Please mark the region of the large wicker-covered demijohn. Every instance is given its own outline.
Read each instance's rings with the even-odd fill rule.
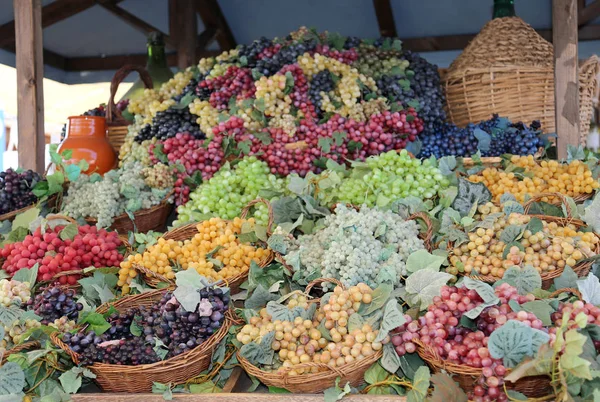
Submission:
[[[545,132],[555,132],[554,68],[553,45],[543,38],[530,26],[517,16],[492,19],[469,44],[449,68],[444,78],[447,101],[448,116],[451,121],[460,126],[473,122],[489,119],[492,114],[497,113],[514,121],[528,122],[539,119]],[[592,100],[596,89],[598,69],[598,58],[594,56],[580,66],[579,80],[580,88],[580,127],[582,138],[588,133],[593,109]]]

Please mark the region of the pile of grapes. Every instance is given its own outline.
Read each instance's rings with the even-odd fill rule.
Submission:
[[[41,323],[45,325],[51,324],[62,318],[69,320],[77,320],[79,313],[83,308],[83,304],[75,302],[75,291],[71,289],[67,289],[60,286],[52,286],[39,293],[34,299],[30,299],[28,305],[33,308],[34,313],[41,317]]]
[[[423,241],[419,237],[419,227],[415,221],[404,219],[400,216],[389,211],[382,211],[365,207],[358,211],[343,204],[338,204],[334,214],[328,216],[323,224],[324,228],[311,234],[302,236],[291,244],[285,258],[292,267],[299,263],[298,272],[303,277],[318,277],[339,279],[345,286],[352,286],[362,282],[373,287],[384,281],[389,281],[396,286],[400,285],[401,278],[407,274],[406,261],[409,255],[418,250],[424,249]],[[324,289],[328,289],[328,284],[324,284]]]
[[[168,279],[175,279],[175,270],[179,267],[183,269],[194,269],[202,276],[215,280],[231,278],[248,271],[252,262],[260,263],[270,256],[270,251],[261,247],[242,242],[238,237],[244,229],[251,231],[255,223],[254,217],[247,220],[236,218],[230,221],[217,218],[212,218],[199,223],[196,227],[198,231],[192,238],[184,241],[166,240],[160,237],[156,244],[148,247],[142,254],[131,254],[120,264],[119,279],[118,285],[122,287],[123,293],[128,293],[132,279],[138,275],[133,264],[136,264],[163,275]]]
[[[80,175],[77,180],[71,183],[67,194],[64,198],[61,212],[76,219],[94,218],[98,227],[110,227],[115,217],[127,212],[134,213],[139,210],[150,208],[161,203],[170,192],[174,184],[171,169],[162,164],[156,164],[151,167],[144,167],[140,162],[127,162],[120,169],[112,170],[101,176],[97,174],[87,175]]]
[[[476,183],[484,183],[491,192],[497,203],[505,192],[514,195],[519,202],[524,202],[526,195],[530,196],[534,194],[549,193],[560,193],[570,197],[586,196],[591,194],[600,187],[600,182],[594,178],[593,173],[587,164],[579,160],[575,160],[569,163],[563,163],[553,160],[536,161],[532,156],[519,156],[513,155],[510,160],[511,164],[520,169],[522,173],[509,171],[492,167],[485,169],[478,174],[469,176],[469,180]],[[545,198],[545,202],[552,201]]]
[[[501,212],[501,208],[489,203],[477,207],[483,219],[492,214],[491,218],[495,217],[493,227],[489,229],[479,228],[468,234],[469,241],[453,248],[450,260],[453,267],[448,271],[453,274],[460,272],[475,275],[490,275],[498,278],[502,278],[506,269],[523,264],[532,266],[541,274],[563,269],[567,265],[572,267],[582,260],[595,255],[595,250],[600,241],[597,235],[592,232],[585,232],[580,228],[570,223],[563,226],[559,225],[555,222],[548,222],[538,219],[539,227],[535,229],[528,225],[533,221],[531,216],[516,213],[512,213],[508,216]],[[510,235],[508,231],[515,231],[515,236]],[[515,237],[513,241],[505,236]]]
[[[0,250],[0,255],[3,260],[1,268],[13,276],[19,269],[30,268],[39,263],[38,269],[37,280],[49,281],[60,272],[83,269],[90,266],[99,267],[116,267],[123,260],[123,256],[118,249],[123,243],[116,232],[108,232],[104,229],[98,229],[94,226],[83,225],[78,227],[71,236],[64,231],[65,227],[57,226],[53,229],[47,228],[43,233],[39,227],[31,234],[26,236],[23,241],[6,244]],[[76,275],[66,275],[59,278],[61,284],[75,284],[80,276]]]
[[[320,363],[335,368],[372,356],[382,349],[384,344],[389,343],[389,336],[377,342],[379,330],[367,324],[354,328],[349,328],[349,317],[356,313],[361,305],[368,306],[372,301],[373,290],[366,284],[361,283],[344,290],[337,286],[326,302],[315,311],[313,316],[304,316],[296,314],[293,319],[276,319],[268,313],[268,308],[261,309],[258,316],[250,318],[249,323],[242,327],[236,338],[244,346],[254,342],[262,344],[265,339],[270,339],[270,348],[275,352],[272,364],[260,366],[263,371],[287,372],[290,376],[321,372],[326,369],[316,365],[311,367],[301,366],[305,363]],[[294,295],[288,302],[287,307],[294,312],[303,311],[310,311],[305,297]],[[319,326],[324,326],[329,336],[325,336]],[[298,303],[300,298],[305,299]],[[269,334],[274,335],[268,338]]]
[[[225,314],[229,307],[230,297],[222,288],[204,288],[200,290],[200,303],[194,311],[186,311],[171,292],[166,292],[161,299],[150,306],[142,306],[111,314],[107,319],[110,326],[104,333],[98,334],[91,330],[83,330],[73,334],[68,332],[63,334],[63,341],[75,352],[81,355],[81,365],[92,365],[96,362],[108,364],[129,365],[149,364],[187,352],[200,345],[221,328],[225,320]]]
[[[10,168],[5,171],[0,173],[0,215],[21,209],[29,206],[36,202],[38,198],[32,193],[33,187],[42,180],[39,174],[30,170],[19,172]]]
[[[512,123],[505,118],[500,118],[495,114],[491,119],[477,124],[470,123],[464,129],[449,123],[442,123],[434,125],[431,130],[420,136],[422,147],[419,155],[421,158],[451,156],[469,157],[477,152],[481,147],[481,142],[489,139],[489,145],[486,150],[482,152],[482,156],[500,156],[504,154],[525,155],[535,155],[543,144],[541,137],[542,133],[540,123],[534,120],[529,127],[522,123]]]

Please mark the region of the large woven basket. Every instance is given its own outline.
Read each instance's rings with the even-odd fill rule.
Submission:
[[[198,223],[194,222],[173,229],[165,233],[162,237],[166,240],[172,239],[178,241],[184,241],[193,238],[198,232],[197,227]],[[155,287],[161,282],[174,286],[174,281],[162,275],[137,264],[133,264],[134,269],[140,272],[144,281],[150,286]],[[267,233],[270,234],[274,219],[271,204],[265,199],[259,198],[247,204],[242,210],[240,217],[244,220],[248,215],[250,208],[255,205],[261,203],[267,205],[268,209],[268,214]],[[240,292],[240,285],[248,278],[248,270],[236,276],[220,281],[217,284],[229,287],[232,295]],[[264,268],[273,260],[273,253],[271,252],[268,257],[259,262],[259,267]]]
[[[192,350],[153,364],[131,366],[111,364],[96,363],[88,367],[96,376],[96,381],[105,392],[126,392],[130,393],[143,392],[150,392],[154,382],[177,384],[184,383],[189,379],[197,376],[209,367],[214,349],[227,334],[232,323],[231,313],[228,313],[221,328],[203,343]],[[107,312],[111,305],[120,312],[136,307],[145,306],[150,306],[161,298],[166,290],[156,290],[132,296],[126,296],[113,303],[100,306],[96,311],[101,314]],[[60,338],[59,332],[51,333],[52,342],[66,352],[71,358],[75,364],[79,364],[79,355],[71,350]]]
[[[146,233],[150,231],[163,231],[166,225],[166,222],[173,208],[173,204],[169,200],[172,194],[172,192],[165,197],[161,203],[148,209],[139,210],[133,214],[134,218],[133,220],[125,213],[121,214],[114,218],[110,229],[116,231],[122,235],[126,235],[130,232]],[[91,225],[95,225],[97,222],[96,218],[86,217],[86,222]]]
[[[584,221],[572,218],[572,210],[563,194],[557,193],[545,193],[536,195],[524,204],[525,213],[531,216],[547,222],[556,222],[559,226],[564,226],[571,224],[579,228],[587,226]],[[549,198],[556,198],[560,200],[564,206],[566,211],[567,217],[564,218],[560,217],[545,215],[529,214],[532,205],[537,202]],[[564,270],[564,267],[550,272],[541,273],[542,283],[542,289],[548,290],[554,283],[554,279],[560,276]],[[590,271],[594,261],[588,259],[584,259],[572,268],[575,273],[580,277],[586,276]],[[469,275],[471,278],[489,283],[493,283],[502,279],[491,275]],[[600,254],[600,244],[597,244],[594,253]]]
[[[364,374],[368,368],[372,366],[383,354],[382,349],[376,353],[361,360],[352,362],[341,367],[333,368],[326,364],[311,362],[295,365],[284,372],[268,372],[262,370],[251,363],[238,352],[237,355],[238,360],[246,372],[260,380],[264,385],[287,389],[294,393],[304,393],[309,394],[322,392],[335,384],[336,378],[340,378],[339,386],[343,386],[348,382],[354,387],[358,387],[364,383]],[[325,282],[333,283],[339,286],[343,289],[344,287],[341,282],[333,278],[319,278],[309,283],[304,292],[307,296],[312,288]],[[309,373],[291,376],[287,373],[292,369],[312,369],[314,368],[321,369],[316,373]],[[309,303],[319,303],[320,299],[311,298]]]
[[[478,34],[451,65],[444,76],[444,84],[446,93],[448,118],[457,125],[463,126],[469,123],[488,119],[495,113],[515,121],[529,122],[539,119],[545,132],[555,133],[554,65],[553,46],[539,35],[534,29],[518,17],[495,18],[486,24]],[[579,81],[580,95],[580,125],[581,139],[584,140],[588,133],[593,110],[593,98],[595,94],[599,69],[598,58],[593,56],[580,67]]]
[[[3,355],[1,356],[0,361],[0,366],[2,366],[7,360],[10,355],[38,348],[42,345],[37,341],[28,341],[30,342],[25,342],[5,351]]]
[[[111,81],[110,92],[110,96],[106,111],[106,117],[108,128],[108,139],[118,155],[120,149],[123,144],[128,131],[127,126],[131,123],[122,117],[121,113],[117,109],[115,102],[115,96],[120,83],[133,71],[137,71],[145,87],[150,89],[154,87],[151,77],[144,67],[135,65],[125,65],[116,72]]]
[[[432,346],[423,344],[417,340],[417,352],[422,359],[427,363],[434,373],[439,373],[443,371],[451,375],[453,380],[456,381],[465,392],[471,392],[478,383],[478,379],[484,374],[482,368],[476,368],[450,362],[441,358],[437,352]],[[553,394],[550,376],[537,376],[525,377],[515,382],[505,382],[506,389],[519,392],[530,398],[539,398],[548,396]]]

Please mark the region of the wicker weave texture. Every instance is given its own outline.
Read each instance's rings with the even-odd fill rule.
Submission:
[[[487,23],[456,60],[452,63],[445,76],[444,82],[446,93],[448,118],[458,126],[489,119],[495,112],[512,120],[528,123],[539,119],[545,132],[555,132],[554,66],[553,47],[520,18],[513,17],[495,19]],[[598,59],[594,55],[580,67],[580,128],[583,139],[587,134],[593,110],[592,101],[596,91],[598,67]]]

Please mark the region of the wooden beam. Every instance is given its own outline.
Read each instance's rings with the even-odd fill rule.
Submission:
[[[42,43],[41,0],[13,0],[15,18],[16,40],[16,52],[18,123],[18,158],[19,166],[42,173],[45,167],[45,147],[43,93],[43,62]]]
[[[98,56],[88,57],[80,57],[70,58],[66,60],[66,71],[90,71],[111,70],[115,70],[126,64],[132,64],[145,65],[147,60],[147,54],[135,54],[133,55],[119,55],[103,57]],[[198,59],[206,57],[214,57],[221,53],[220,51],[204,51],[197,54]],[[177,54],[171,53],[167,55],[167,64],[170,66],[177,66]]]
[[[273,394],[254,392],[256,393],[229,393],[201,394],[173,394],[173,399],[189,402],[323,402],[323,394],[305,395],[307,394]],[[71,395],[73,402],[136,402],[140,401],[149,402],[165,402],[161,394],[137,394],[133,393],[129,394],[103,393],[82,393]],[[406,397],[395,395],[352,395],[344,396],[344,401],[351,402],[406,402]]]
[[[176,31],[177,43],[177,65],[180,69],[184,69],[198,62],[196,54],[196,44],[198,37],[197,30],[197,19],[193,2],[190,0],[173,0],[174,5],[169,7],[169,12],[175,12],[174,16],[169,15],[170,27],[170,32]]]
[[[383,37],[397,37],[397,33],[392,9],[390,2],[390,0],[373,0],[376,15],[379,27],[380,35]]]
[[[554,77],[555,85],[555,108],[556,127],[558,138],[557,144],[558,157],[564,160],[567,156],[567,145],[579,145],[579,100],[578,77],[578,61],[577,4],[576,0],[553,0],[552,17],[555,69]]]
[[[195,1],[196,9],[202,20],[206,28],[211,27],[215,27],[218,29],[217,40],[221,49],[226,50],[232,49],[236,47],[237,43],[220,7],[217,0],[200,0]]]
[[[112,2],[107,2],[106,1],[98,4],[137,30],[147,35],[152,32],[161,32],[164,38],[165,44],[174,49],[176,49],[177,45],[168,34],[163,33],[157,28],[146,22],[122,8]]]
[[[204,50],[205,50],[208,45],[216,39],[216,34],[217,36],[218,30],[214,27],[208,27],[198,36],[197,41],[197,48],[199,51],[199,53]]]
[[[600,0],[595,0],[588,5],[584,7],[579,9],[578,18],[578,26],[582,26],[599,17],[600,15]]]

